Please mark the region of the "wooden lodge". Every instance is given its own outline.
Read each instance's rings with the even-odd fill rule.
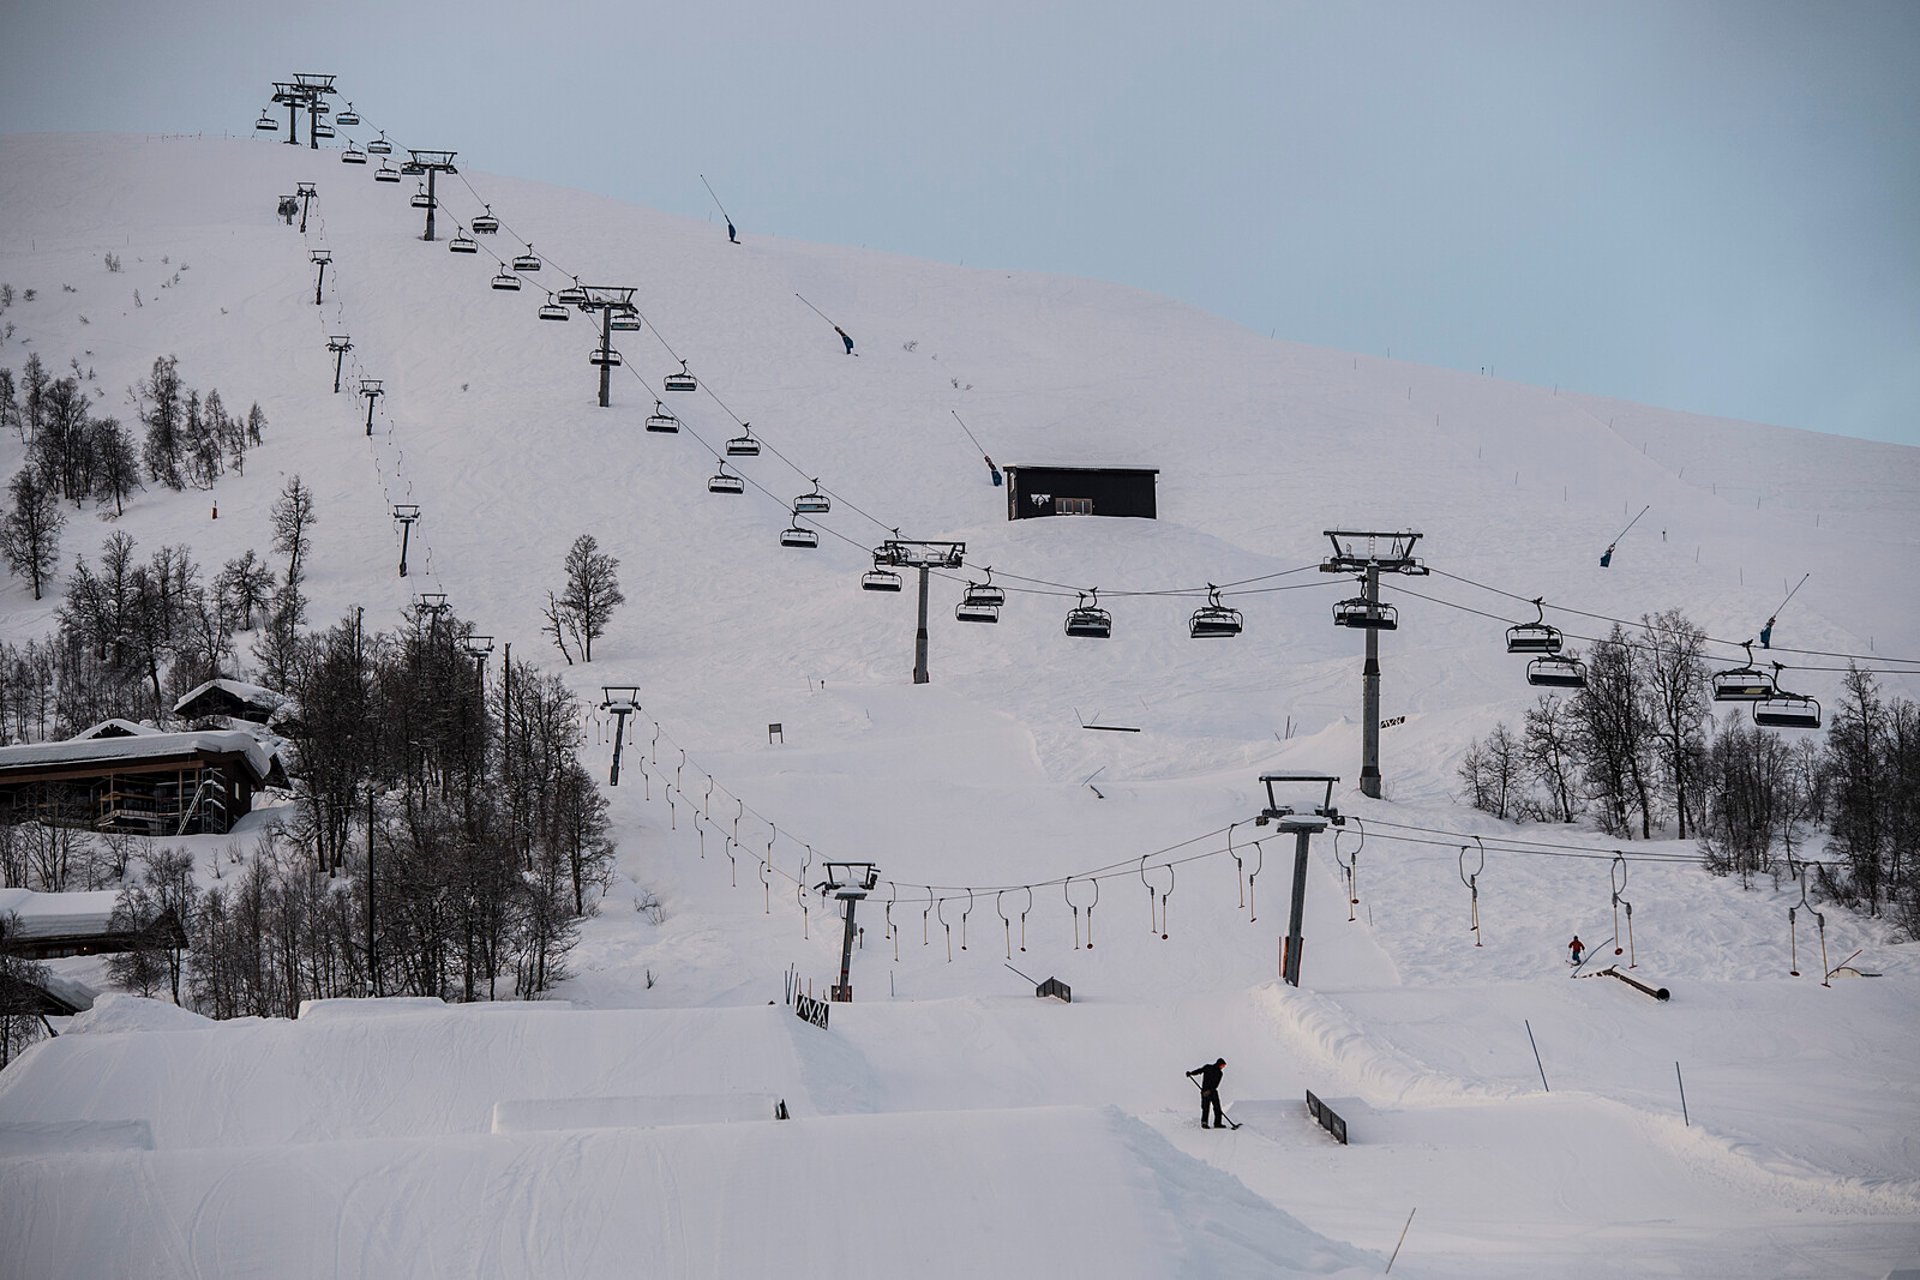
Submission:
[[[0,747],[0,823],[31,821],[157,836],[225,833],[250,809],[259,787],[288,785],[280,758],[248,733],[232,730],[202,730],[182,733],[152,733]]]

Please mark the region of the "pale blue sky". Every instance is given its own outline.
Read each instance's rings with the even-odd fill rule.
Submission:
[[[297,70],[331,71],[364,112],[414,144],[452,147],[473,167],[583,188],[697,216],[711,211],[698,174],[711,180],[743,231],[892,249],[933,259],[1103,277],[1170,295],[1283,337],[1724,415],[1920,445],[1920,3],[1689,0],[1148,4],[1124,0],[939,4],[738,0],[732,3],[233,3],[222,0],[0,0],[0,131],[248,131],[274,80]]]

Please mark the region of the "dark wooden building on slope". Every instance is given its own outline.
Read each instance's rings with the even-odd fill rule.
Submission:
[[[1088,515],[1156,519],[1157,468],[1022,465],[1006,467],[1009,520],[1061,515]]]

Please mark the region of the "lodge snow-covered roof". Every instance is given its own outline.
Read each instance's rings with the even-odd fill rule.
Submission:
[[[0,746],[0,773],[15,769],[63,765],[110,764],[193,754],[241,754],[257,780],[264,780],[271,773],[274,753],[248,733],[231,730],[204,730],[175,733],[145,733],[133,736]]]
[[[71,741],[91,740],[121,736],[148,736],[164,732],[154,726],[137,723],[121,718],[108,718],[72,736]]]
[[[79,892],[41,892],[20,888],[0,888],[0,916],[12,915],[16,926],[9,931],[11,936],[22,939],[94,935],[107,932],[117,896],[114,890]]]
[[[218,677],[201,683],[177,700],[173,709],[176,714],[182,713],[182,709],[207,693],[216,689],[225,692],[244,704],[268,711],[274,710],[287,700],[287,695],[263,686],[223,677]]]

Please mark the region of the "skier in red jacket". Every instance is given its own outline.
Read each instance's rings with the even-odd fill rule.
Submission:
[[[1576,934],[1569,945],[1571,963],[1576,967],[1582,962],[1585,946]]]

